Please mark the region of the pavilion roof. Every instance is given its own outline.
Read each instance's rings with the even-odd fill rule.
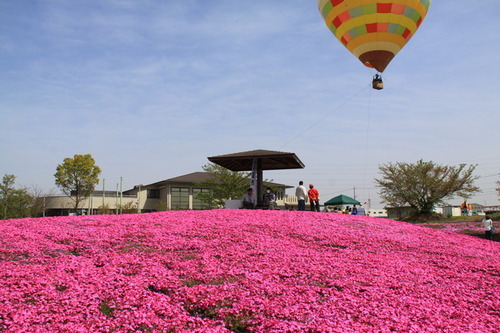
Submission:
[[[252,167],[253,159],[256,158],[259,160],[259,167],[263,170],[292,169],[304,168],[304,164],[302,162],[295,154],[296,153],[265,150],[253,150],[251,151],[247,151],[229,154],[208,157],[209,161],[224,167],[232,171],[251,171]]]

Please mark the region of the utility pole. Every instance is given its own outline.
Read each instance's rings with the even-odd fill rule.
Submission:
[[[103,214],[105,207],[105,180],[103,177],[103,182],[102,199],[102,209],[101,214]]]
[[[140,203],[141,198],[141,194],[142,184],[140,184],[139,186],[138,184],[137,200],[137,213],[140,213],[141,211],[140,207],[141,201]]]
[[[123,177],[120,177],[120,214],[124,213],[123,212],[122,207],[122,200],[123,196],[122,187],[122,183]]]
[[[116,186],[115,204],[115,208],[114,213],[117,214],[118,214],[118,206],[119,190],[119,183],[117,183]]]
[[[353,187],[353,190],[354,194],[353,198],[356,199],[356,187]]]

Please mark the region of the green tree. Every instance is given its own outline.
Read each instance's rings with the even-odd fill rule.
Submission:
[[[223,207],[225,203],[225,200],[237,198],[241,198],[249,186],[251,174],[250,172],[237,172],[229,170],[219,165],[213,163],[209,163],[201,167],[205,171],[211,175],[205,180],[195,183],[195,185],[204,188],[210,189],[209,193],[201,193],[197,194],[197,198],[211,207]]]
[[[9,175],[5,174],[0,185],[0,210],[2,215],[2,219],[15,218],[20,218],[34,216],[35,211],[34,210],[36,201],[34,196],[30,194],[28,190],[24,188],[18,189],[14,187],[16,177],[13,175]]]
[[[390,206],[397,207],[403,205],[408,205],[415,210],[415,215],[427,215],[432,214],[434,208],[439,204],[457,195],[464,198],[468,198],[472,193],[479,192],[479,188],[473,184],[479,177],[472,175],[477,165],[471,165],[467,167],[465,163],[455,166],[438,165],[431,161],[427,162],[421,160],[416,163],[408,163],[402,162],[390,163],[380,166],[380,171],[383,177],[375,180],[378,185],[381,189],[379,193],[383,201]]]
[[[34,210],[35,206],[36,198],[29,193],[27,189],[24,188],[20,189],[14,189],[14,190],[10,198],[8,214],[7,218],[16,218],[33,217],[36,212]]]
[[[99,177],[101,170],[95,163],[94,159],[91,154],[79,155],[75,154],[73,158],[65,158],[62,164],[57,166],[57,171],[54,175],[55,179],[55,184],[67,195],[75,202],[74,208],[76,212],[84,198],[88,196],[94,191],[95,187],[99,182]]]

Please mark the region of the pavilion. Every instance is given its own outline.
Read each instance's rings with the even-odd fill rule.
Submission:
[[[304,168],[305,166],[295,153],[265,150],[252,150],[230,154],[208,157],[208,160],[223,167],[232,171],[252,171],[252,180],[250,185],[256,194],[257,198],[257,205],[261,205],[262,196],[263,170],[292,169]]]

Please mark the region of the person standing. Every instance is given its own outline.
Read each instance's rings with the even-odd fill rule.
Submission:
[[[461,210],[462,216],[470,216],[472,212],[472,205],[470,205],[465,199],[464,201],[461,205]]]
[[[485,235],[486,239],[491,240],[492,240],[492,235],[494,230],[492,221],[490,217],[491,216],[485,216],[485,217],[482,222],[483,222],[484,227],[485,231]]]
[[[320,200],[319,196],[319,192],[316,188],[315,189],[313,184],[310,184],[309,187],[308,196],[310,203],[311,207],[311,211],[315,211],[320,212],[320,208],[319,201]]]
[[[298,202],[298,210],[301,211],[305,211],[306,200],[308,196],[307,190],[303,184],[303,181],[299,181],[299,185],[296,189],[295,194],[297,198]]]

